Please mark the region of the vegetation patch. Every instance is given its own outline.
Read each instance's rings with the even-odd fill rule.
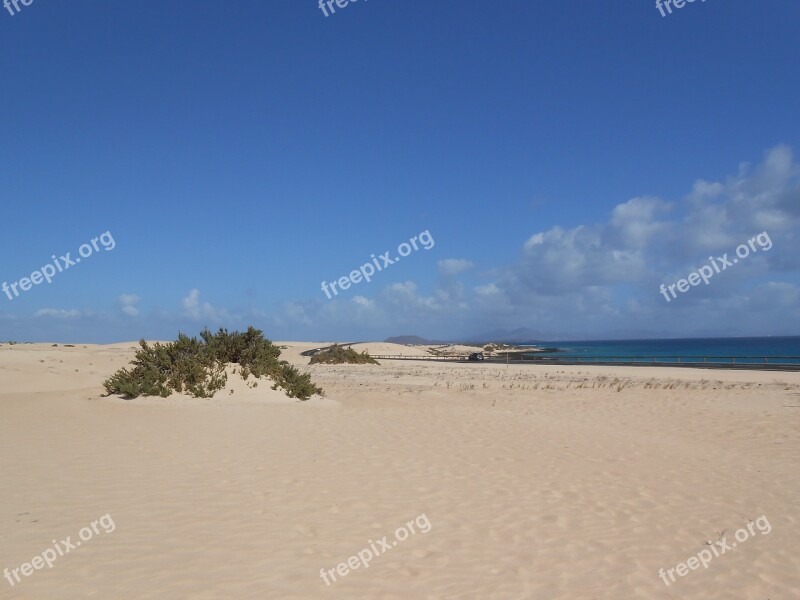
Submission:
[[[379,364],[376,360],[369,355],[366,350],[359,353],[354,350],[350,347],[346,348],[337,344],[335,344],[329,348],[314,355],[311,359],[310,364]]]
[[[201,340],[180,333],[177,341],[165,344],[157,343],[150,345],[142,339],[130,368],[122,368],[103,383],[109,394],[119,394],[125,397],[154,396],[167,397],[173,392],[186,393],[195,397],[210,397],[225,386],[227,379],[224,365],[235,364],[240,366],[240,373],[245,381],[252,374],[255,378],[268,377],[274,381],[272,389],[282,388],[289,397],[306,400],[315,394],[322,393],[322,389],[312,383],[309,374],[303,374],[284,360],[280,360],[280,348],[264,337],[260,330],[250,327],[244,332],[229,332],[222,328],[214,335],[206,328],[200,333]]]

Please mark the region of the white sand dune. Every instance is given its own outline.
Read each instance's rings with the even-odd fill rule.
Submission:
[[[698,599],[787,600],[800,597],[800,482],[796,473],[800,451],[800,373],[690,370],[677,368],[517,366],[386,361],[380,365],[314,365],[307,368],[327,395],[308,402],[284,401],[264,382],[254,389],[240,382],[207,401],[187,398],[121,400],[103,396],[102,380],[130,360],[137,344],[66,347],[37,344],[0,347],[0,568],[14,569],[61,540],[108,513],[117,525],[13,586],[0,578],[0,598],[41,600],[86,598],[145,599],[343,598],[348,599]],[[657,575],[703,550],[705,541],[727,536],[765,514],[773,531],[755,536],[667,587]],[[424,512],[431,531],[413,535],[328,587],[320,577],[320,568],[331,568]],[[324,345],[287,343],[286,358],[295,364],[308,364],[299,352]]]
[[[352,344],[352,348],[358,352],[366,351],[370,354],[379,355],[385,355],[420,356],[427,356],[431,355],[427,351],[428,346],[412,346],[400,344],[384,342],[371,342],[367,343]]]

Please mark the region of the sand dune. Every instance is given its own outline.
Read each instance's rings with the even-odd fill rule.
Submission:
[[[353,344],[352,348],[359,352],[366,351],[371,354],[378,355],[390,355],[415,356],[429,356],[427,350],[428,346],[412,346],[401,344],[382,342],[370,342],[366,343]]]
[[[0,598],[47,599],[104,598],[137,599],[348,598],[712,599],[781,600],[800,596],[799,526],[800,374],[623,367],[516,366],[385,361],[381,366],[315,365],[308,368],[327,394],[308,402],[282,401],[265,383],[253,389],[239,381],[210,400],[183,398],[125,400],[102,397],[102,380],[130,359],[137,344],[66,347],[37,344],[0,347],[0,568],[16,569],[59,541],[108,513],[116,525],[13,586],[0,578]],[[700,552],[708,541],[727,536],[764,514],[773,528],[769,534],[758,534],[666,587],[657,574]],[[415,534],[328,586],[320,576],[320,568],[330,569],[424,513],[431,531]],[[322,345],[285,342],[287,360],[306,365],[299,352]]]

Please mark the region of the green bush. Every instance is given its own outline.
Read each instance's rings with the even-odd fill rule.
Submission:
[[[237,332],[230,333],[225,329],[220,329],[216,334],[212,334],[208,329],[203,330],[200,334],[212,356],[221,362],[240,364],[243,378],[247,379],[250,373],[257,378],[264,376],[275,377],[280,374],[280,349],[265,338],[260,330],[250,327],[245,333]]]
[[[297,368],[286,363],[281,365],[281,371],[280,375],[273,384],[272,389],[276,389],[281,386],[290,398],[308,399],[311,395],[324,393],[322,389],[313,384],[309,373],[301,373]]]
[[[310,364],[322,363],[327,364],[380,364],[365,351],[358,353],[350,347],[346,348],[337,344],[335,344],[326,350],[317,353],[311,359]]]
[[[195,339],[181,334],[176,342],[166,344],[156,343],[150,347],[144,339],[140,341],[140,349],[136,353],[130,369],[123,368],[103,383],[108,393],[117,393],[127,397],[134,398],[142,395],[167,397],[173,392],[186,392],[198,397],[211,397],[215,391],[224,387],[227,378],[222,365],[212,360],[209,354],[204,351],[202,344]]]
[[[107,392],[134,398],[142,395],[168,397],[173,391],[184,392],[196,397],[210,397],[225,386],[227,379],[225,365],[230,363],[240,365],[240,372],[245,381],[252,373],[256,378],[271,377],[275,383],[272,389],[283,388],[289,397],[305,400],[323,391],[312,383],[308,374],[302,374],[294,367],[279,359],[280,349],[265,338],[260,330],[251,327],[245,332],[229,332],[222,328],[214,335],[207,328],[201,332],[202,342],[180,333],[177,341],[165,344],[156,343],[152,347],[142,339],[130,369],[122,368],[103,383]]]

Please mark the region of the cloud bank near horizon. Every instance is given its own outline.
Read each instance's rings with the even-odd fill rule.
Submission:
[[[29,314],[0,312],[0,320],[10,339],[21,341],[116,341],[146,337],[172,338],[178,329],[193,335],[204,326],[234,329],[254,324],[274,339],[372,339],[402,334],[455,339],[495,328],[530,327],[552,338],[683,337],[800,334],[800,290],[798,279],[800,207],[800,167],[788,145],[772,147],[757,166],[742,162],[735,174],[722,181],[696,180],[681,199],[670,200],[645,194],[614,205],[605,221],[568,228],[557,226],[532,233],[509,249],[509,263],[501,265],[482,264],[480,254],[418,262],[418,269],[436,269],[437,283],[426,291],[413,281],[374,281],[351,295],[334,298],[288,299],[279,307],[224,307],[213,305],[213,291],[198,286],[167,307],[166,300],[144,290],[120,290],[115,307],[46,307]],[[733,257],[736,246],[765,231],[774,245],[767,251],[758,252],[668,303],[659,292],[659,285],[676,282],[723,252]]]

